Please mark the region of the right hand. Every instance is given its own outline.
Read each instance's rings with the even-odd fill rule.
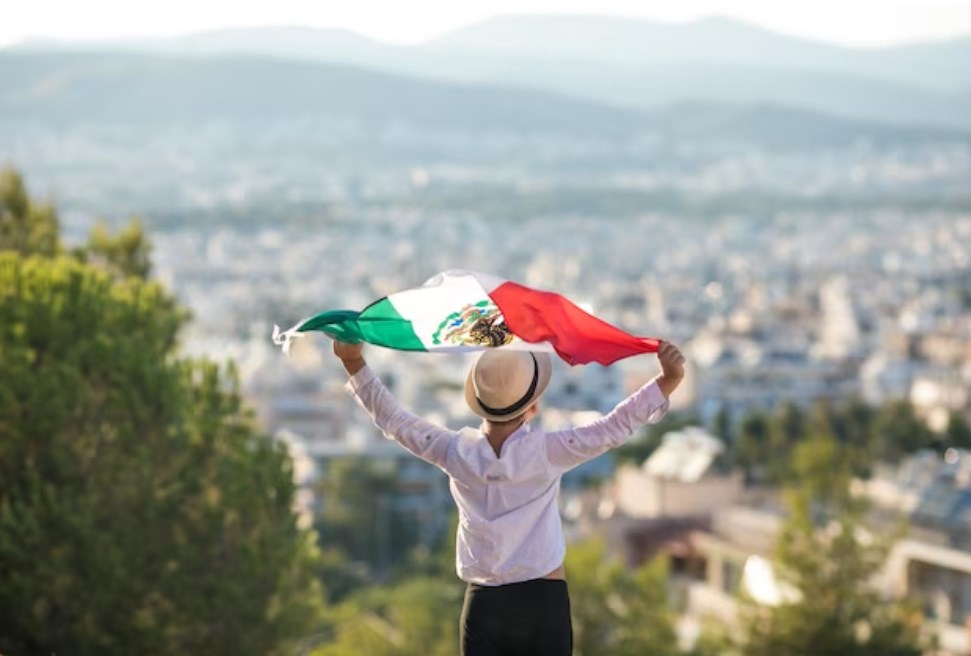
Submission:
[[[336,340],[333,340],[333,351],[336,357],[345,362],[352,362],[362,360],[363,343],[353,344]]]
[[[685,358],[676,345],[670,342],[662,341],[659,347],[657,354],[663,376],[667,379],[673,381],[680,381],[684,376],[684,368]]]

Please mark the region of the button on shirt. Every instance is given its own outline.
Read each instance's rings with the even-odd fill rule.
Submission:
[[[442,469],[449,476],[451,493],[459,509],[456,562],[457,575],[466,582],[488,585],[500,585],[540,578],[558,568],[563,562],[565,547],[558,507],[559,480],[564,472],[625,442],[641,426],[661,420],[668,408],[668,401],[653,380],[616,406],[610,413],[588,424],[559,431],[544,432],[524,424],[505,440],[497,457],[481,429],[465,428],[455,432],[438,426],[404,410],[369,367],[364,367],[349,379],[346,387],[388,439],[393,439],[415,455]]]

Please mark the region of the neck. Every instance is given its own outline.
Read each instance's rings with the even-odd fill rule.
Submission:
[[[514,421],[498,423],[494,423],[486,420],[485,425],[484,434],[498,457],[501,447],[508,437],[522,426],[525,422],[525,416]]]

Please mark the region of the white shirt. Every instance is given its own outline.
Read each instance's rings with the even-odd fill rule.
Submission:
[[[350,378],[345,388],[362,405],[385,436],[449,474],[451,492],[460,512],[456,549],[456,571],[463,581],[486,585],[500,585],[540,578],[561,566],[566,552],[558,506],[558,496],[561,474],[580,464],[624,443],[640,426],[661,420],[668,408],[668,401],[653,380],[616,406],[610,413],[586,425],[548,433],[525,424],[505,439],[498,458],[480,429],[464,428],[456,432],[438,426],[404,410],[372,371],[366,366]]]

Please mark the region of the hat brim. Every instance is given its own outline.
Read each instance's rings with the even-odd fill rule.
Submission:
[[[483,408],[477,399],[473,384],[474,367],[470,368],[465,384],[465,398],[468,405],[475,414],[488,420],[500,422],[513,420],[523,415],[532,405],[536,403],[545,392],[551,379],[552,369],[552,359],[549,353],[541,352],[533,352],[537,363],[538,372],[536,388],[532,396],[519,411],[505,415],[497,415],[490,413]]]

